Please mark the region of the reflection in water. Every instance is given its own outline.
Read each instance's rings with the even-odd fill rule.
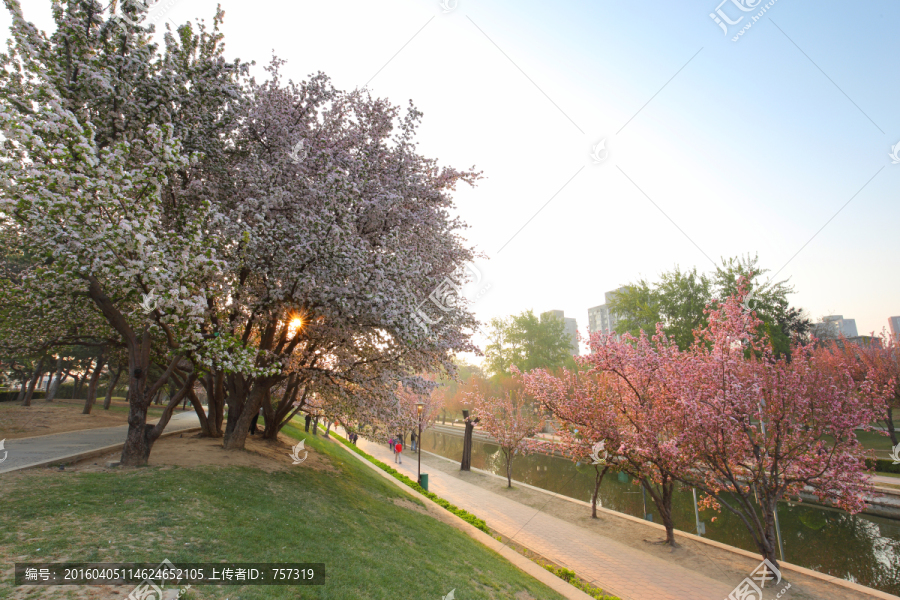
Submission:
[[[868,515],[850,515],[846,512],[807,504],[780,503],[779,514],[786,558],[788,562],[900,596],[900,522]],[[573,498],[589,502],[593,490],[594,470],[590,465],[577,466],[566,459],[539,454],[516,457],[513,464],[513,479]],[[601,506],[640,518],[643,505],[641,489],[625,476],[610,475],[604,478],[600,493]],[[723,509],[720,513],[709,510],[701,511],[701,520],[705,521],[707,538],[755,552],[756,548],[746,528],[737,517]],[[505,477],[505,461],[497,445],[474,440],[471,467],[482,469]],[[457,461],[462,455],[462,437],[428,430],[423,435],[423,449]],[[673,510],[676,529],[694,533],[695,528],[692,494],[688,487],[675,492]],[[656,508],[648,498],[647,508],[656,523],[661,522]]]

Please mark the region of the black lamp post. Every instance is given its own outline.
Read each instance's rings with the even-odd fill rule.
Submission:
[[[416,405],[418,425],[418,436],[417,440],[418,460],[418,468],[417,483],[421,486],[421,446],[422,424],[421,419],[424,407],[424,403],[418,402]]]

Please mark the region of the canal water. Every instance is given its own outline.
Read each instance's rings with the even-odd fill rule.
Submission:
[[[779,503],[779,516],[786,561],[798,565],[900,596],[900,521],[862,514],[857,515],[804,503]],[[573,498],[589,502],[594,486],[594,468],[589,465],[579,465],[560,457],[537,454],[516,457],[513,463],[513,479]],[[707,538],[754,552],[756,548],[743,523],[731,513],[722,508],[720,513],[712,510],[700,511],[700,518],[705,524]],[[642,517],[643,505],[641,487],[616,474],[608,474],[601,485],[600,498],[603,507],[638,517]],[[422,449],[458,461],[462,454],[462,436],[426,430],[423,434]],[[505,461],[497,445],[476,440],[473,444],[472,466],[505,477]],[[691,533],[696,533],[693,499],[690,488],[677,490],[673,504],[676,528]],[[648,495],[645,506],[656,523],[660,523],[659,515]]]

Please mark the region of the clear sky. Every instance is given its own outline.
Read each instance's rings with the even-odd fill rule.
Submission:
[[[265,64],[273,54],[287,60],[286,73],[296,80],[321,70],[344,90],[364,86],[400,105],[412,100],[425,114],[419,150],[447,165],[483,170],[485,178],[476,188],[461,187],[455,194],[461,216],[471,225],[465,234],[488,258],[477,265],[490,289],[473,305],[481,321],[527,310],[562,309],[585,332],[588,308],[603,303],[603,293],[641,277],[652,279],[675,266],[708,270],[722,257],[758,253],[762,265],[792,282],[798,291],[790,300],[817,318],[830,313],[856,319],[860,334],[884,328],[890,315],[900,315],[900,164],[892,164],[891,148],[900,142],[900,68],[897,60],[900,5],[896,0],[873,0],[865,3],[738,0],[625,1],[597,0],[559,2],[445,0],[445,11],[437,0],[399,2],[222,0],[228,55]],[[151,7],[150,18],[177,23],[214,14],[216,0],[162,0]],[[49,28],[49,1],[24,0],[26,18]],[[732,22],[726,35],[709,15],[718,9]],[[607,150],[596,163],[590,150],[603,139]],[[763,9],[764,13],[736,42],[731,39]]]

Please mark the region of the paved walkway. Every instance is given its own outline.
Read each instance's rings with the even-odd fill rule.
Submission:
[[[6,458],[0,465],[0,473],[12,471],[43,462],[123,443],[126,437],[128,425],[74,431],[28,438],[6,440],[5,449],[8,453]],[[163,433],[165,433],[199,427],[199,421],[194,411],[185,411],[172,416]]]
[[[556,563],[567,567],[586,579],[626,600],[724,600],[732,590],[730,586],[587,530],[438,471],[429,470],[429,490],[482,519],[494,530]],[[402,465],[395,464],[393,455],[386,444],[377,444],[360,439],[358,447],[415,480],[418,472],[414,453],[404,453]]]

